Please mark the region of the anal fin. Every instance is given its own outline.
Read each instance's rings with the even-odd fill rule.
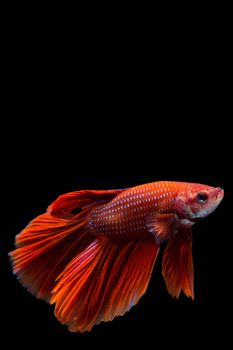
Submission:
[[[86,331],[91,329],[94,325],[104,321],[112,320],[116,315],[122,315],[134,305],[135,305],[146,290],[159,249],[159,246],[151,239],[146,240],[122,242],[112,241],[106,238],[97,238],[92,244],[70,262],[58,278],[58,282],[53,291],[51,303],[55,303],[55,315],[61,322],[69,326],[69,331]]]

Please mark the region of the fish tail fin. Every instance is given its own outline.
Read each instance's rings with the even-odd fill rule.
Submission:
[[[111,240],[105,237],[98,237],[84,250],[75,256],[58,277],[56,285],[52,292],[51,304],[55,303],[55,314],[59,321],[69,326],[71,332],[79,332],[89,331],[94,325],[104,321],[112,320],[116,315],[122,315],[138,302],[141,296],[145,293],[159,249],[159,247],[154,240],[146,239],[142,240],[116,241]]]
[[[17,276],[21,283],[34,295],[49,302],[51,297],[51,291],[55,286],[57,277],[75,256],[83,251],[93,242],[95,238],[89,234],[87,224],[87,216],[92,208],[110,200],[123,190],[112,190],[110,191],[78,191],[69,193],[61,196],[49,206],[47,212],[39,216],[30,222],[21,233],[17,235],[15,241],[16,249],[8,254],[12,262],[13,271]]]

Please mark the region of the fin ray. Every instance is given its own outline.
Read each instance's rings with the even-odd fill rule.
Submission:
[[[181,290],[189,297],[194,298],[194,273],[193,269],[192,248],[192,234],[190,228],[181,228],[176,235],[170,239],[164,253],[162,265],[162,273],[169,293],[174,297],[178,298],[180,294]]]
[[[126,189],[116,189],[114,190],[87,190],[75,191],[59,196],[48,208],[48,210],[53,216],[57,216],[66,218],[70,218],[76,214],[77,209],[83,208],[87,208],[91,206],[97,205],[111,200],[120,193]]]
[[[45,213],[34,219],[16,238],[16,248],[13,252],[9,253],[12,263],[13,271],[18,277],[21,283],[33,294],[42,299],[49,301],[51,291],[55,284],[55,280],[58,274],[62,271],[77,252],[80,251],[94,239],[86,235],[85,222],[80,223],[78,218],[73,221],[51,217],[50,213]]]
[[[70,331],[82,331],[90,330],[94,325],[104,321],[112,320],[116,315],[122,315],[137,303],[146,290],[159,249],[153,240],[131,241],[118,243],[107,239],[98,237],[92,244],[91,250],[89,247],[75,258],[71,262],[61,274],[57,284],[54,289],[51,303],[55,303],[55,315],[61,322],[68,325]],[[86,258],[90,253],[90,259]],[[84,265],[81,264],[85,261]]]
[[[159,244],[162,242],[167,240],[173,232],[175,228],[174,215],[175,214],[158,214],[147,217],[147,221],[146,224],[149,231],[150,232],[155,236],[157,244]]]
[[[9,254],[12,261],[13,271],[19,278],[22,284],[33,294],[42,299],[49,301],[51,297],[51,290],[55,287],[57,277],[76,255],[80,253],[93,242],[94,238],[88,233],[86,217],[90,210],[95,206],[111,199],[124,190],[94,191],[87,191],[77,191],[62,195],[49,206],[47,212],[39,216],[30,222],[21,233],[17,235],[15,241],[16,249]],[[77,209],[82,210],[77,213]]]

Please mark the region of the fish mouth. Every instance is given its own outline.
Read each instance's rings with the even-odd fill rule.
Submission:
[[[214,204],[213,205],[213,209],[212,211],[216,209],[222,200],[224,196],[224,190],[222,188],[218,187],[216,188],[215,188],[213,193],[212,194],[211,198],[212,198]]]

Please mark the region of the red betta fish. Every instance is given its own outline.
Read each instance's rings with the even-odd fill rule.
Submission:
[[[162,273],[169,293],[178,299],[181,290],[189,297],[194,298],[194,280],[192,253],[192,237],[191,226],[197,221],[213,212],[222,200],[224,193],[222,189],[199,184],[162,181],[142,185],[128,189],[108,190],[87,190],[72,192],[61,196],[49,206],[47,212],[32,220],[20,234],[16,236],[16,249],[10,253],[14,272],[22,283],[31,293],[55,306],[55,314],[58,320],[69,326],[70,332],[89,331],[95,324],[111,320],[118,315],[122,315],[137,303],[147,288],[161,243],[167,242],[162,261]]]

